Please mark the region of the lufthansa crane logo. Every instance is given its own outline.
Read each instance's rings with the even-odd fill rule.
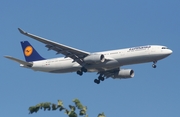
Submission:
[[[25,56],[27,56],[27,57],[31,55],[33,51],[33,48],[31,46],[27,46],[24,51]]]

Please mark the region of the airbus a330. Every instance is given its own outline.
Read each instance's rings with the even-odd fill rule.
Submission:
[[[97,74],[99,74],[98,78],[93,81],[98,84],[100,83],[100,82],[105,80],[106,78],[121,79],[133,78],[135,74],[134,75],[134,70],[130,69],[121,69],[120,67],[127,65],[144,63],[151,62],[153,63],[151,67],[156,68],[156,63],[160,60],[165,58],[171,54],[172,50],[167,48],[166,46],[158,45],[148,45],[128,48],[115,50],[106,51],[100,52],[96,52],[92,53],[84,51],[71,47],[46,39],[24,31],[22,29],[18,28],[18,29],[22,34],[34,39],[40,42],[44,43],[48,50],[52,50],[58,52],[55,54],[62,54],[66,57],[55,58],[51,59],[46,59],[41,56],[33,47],[28,41],[22,41],[21,44],[25,58],[26,61],[21,60],[10,56],[4,56],[9,59],[10,59],[19,63],[21,67],[29,68],[33,70],[38,71],[53,73],[64,73],[75,72],[82,77],[83,73],[90,72],[97,72]]]

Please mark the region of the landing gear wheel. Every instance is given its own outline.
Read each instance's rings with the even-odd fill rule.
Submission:
[[[153,63],[152,67],[154,68],[158,67],[156,65],[157,61],[153,61]]]
[[[99,84],[100,82],[100,80],[96,79],[95,78],[94,83]]]
[[[100,76],[97,78],[101,81],[104,81],[104,77]]]
[[[106,79],[103,77],[102,76],[101,81],[104,81]]]
[[[84,66],[83,68],[82,66],[81,71],[86,73],[87,71],[87,70]]]
[[[151,66],[154,68],[158,67],[154,64]]]
[[[77,71],[77,74],[81,76],[83,75],[83,72],[81,71]]]

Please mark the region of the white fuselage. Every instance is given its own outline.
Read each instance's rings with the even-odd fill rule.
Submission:
[[[89,72],[96,72],[100,69],[108,70],[111,69],[126,65],[143,63],[150,62],[155,62],[168,56],[173,52],[165,46],[153,45],[149,45],[147,46],[142,46],[116,50],[100,52],[92,53],[93,54],[103,54],[105,57],[106,60],[107,61],[96,64],[90,64],[83,66],[86,67]],[[74,59],[61,57],[62,58],[57,58],[44,60],[38,61],[33,61],[33,66],[30,68],[36,71],[50,72],[53,73],[62,73],[75,72],[81,69],[82,67],[79,63],[75,62],[73,62],[73,60]]]

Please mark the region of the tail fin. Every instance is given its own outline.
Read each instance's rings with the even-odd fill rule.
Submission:
[[[23,51],[24,56],[27,62],[29,62],[41,60],[46,60],[38,54],[38,53],[28,41],[22,41],[21,44]]]

